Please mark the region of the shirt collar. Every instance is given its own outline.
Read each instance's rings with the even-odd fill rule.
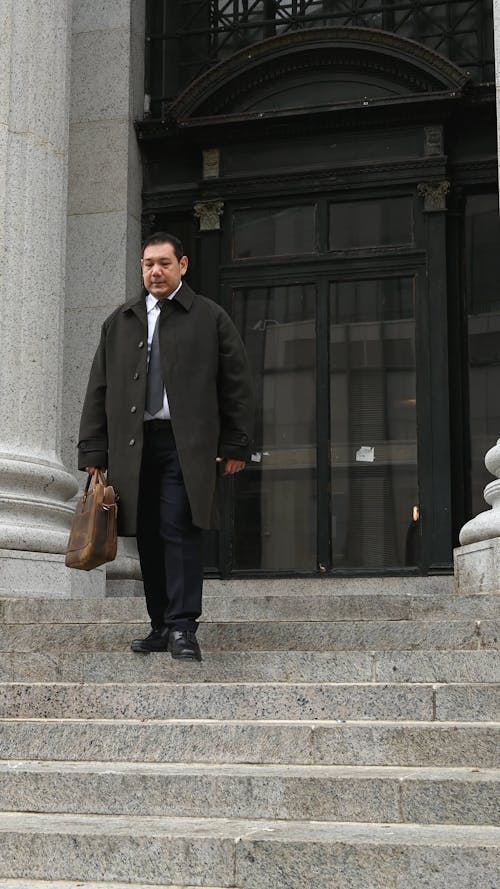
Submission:
[[[146,300],[146,307],[148,313],[157,306],[160,301],[155,297],[149,293],[147,293]],[[176,289],[167,299],[172,300],[180,290],[182,286],[182,279],[180,283]]]

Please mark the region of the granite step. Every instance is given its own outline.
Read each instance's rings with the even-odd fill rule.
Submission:
[[[362,652],[345,650],[340,652],[318,651],[306,652],[305,651],[212,652],[188,674],[190,681],[209,682],[386,682],[419,683],[423,682],[500,683],[500,651],[489,650],[441,651],[378,651]],[[122,682],[177,682],[186,680],[186,664],[175,661],[168,654],[138,655],[126,650],[122,652],[57,652],[5,653],[0,661],[0,682],[114,682],[118,676]]]
[[[500,767],[500,723],[463,722],[387,721],[227,720],[166,720],[2,719],[0,723],[0,751],[3,759],[54,760],[168,762],[346,765],[375,765],[492,768]]]
[[[448,595],[432,595],[372,594],[365,592],[356,594],[320,593],[317,588],[306,597],[290,595],[257,595],[240,596],[204,594],[204,611],[203,618],[204,622],[283,620],[285,614],[293,622],[363,620],[379,619],[400,620],[456,618],[493,619],[498,618],[498,596],[490,595],[463,597]],[[139,622],[148,620],[144,600],[137,598],[50,600],[52,599],[6,598],[0,600],[0,622],[5,623],[36,624],[59,623]]]
[[[0,814],[0,869],[4,878],[66,880],[94,880],[191,885],[215,884],[242,889],[301,889],[305,886],[335,887],[342,889],[393,889],[404,885],[406,889],[442,889],[447,885],[459,889],[495,889],[500,867],[500,828],[478,826],[431,826],[391,824],[384,825],[265,821],[237,819],[206,819],[80,815]]]
[[[479,621],[470,618],[453,620],[399,620],[327,621],[291,622],[286,620],[235,622],[207,622],[200,625],[198,638],[205,654],[212,651],[285,650],[307,651],[382,650],[474,650],[485,649],[498,650],[500,637],[500,620],[487,619]],[[0,624],[0,652],[56,652],[129,651],[131,639],[147,635],[148,629],[144,624],[103,622],[87,624]]]
[[[205,683],[184,681],[171,683],[0,683],[0,718],[159,719],[171,719],[346,720],[402,720],[448,721],[452,719],[477,722],[500,721],[500,684],[474,684],[327,683]],[[198,667],[195,663],[187,674],[190,678]]]
[[[500,825],[500,770],[377,767],[224,765],[167,764],[80,762],[30,762],[14,760],[0,762],[0,810],[48,813],[169,816],[174,801],[176,817],[197,817],[202,810],[218,818],[232,818],[328,821]]]
[[[78,879],[78,881],[42,880],[8,879],[6,880],[0,879],[0,889],[146,889],[144,882],[138,883],[106,882],[82,881]],[[201,886],[183,886],[168,884],[148,883],[147,889],[225,889],[225,887]],[[233,886],[232,889],[238,889]]]

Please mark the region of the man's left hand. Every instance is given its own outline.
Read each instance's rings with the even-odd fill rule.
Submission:
[[[225,459],[217,456],[216,461],[218,463],[225,462],[224,471],[223,475],[231,475],[239,472],[245,469],[246,464],[245,461],[240,461],[235,459],[231,459],[223,460]]]

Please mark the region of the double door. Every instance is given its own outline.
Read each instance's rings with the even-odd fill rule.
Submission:
[[[336,278],[320,271],[291,275],[283,268],[283,282],[270,285],[260,281],[227,287],[233,317],[245,342],[254,374],[257,409],[253,458],[245,474],[238,481],[234,496],[233,535],[233,569],[272,572],[386,571],[417,568],[422,562],[418,459],[417,336],[416,306],[419,283],[418,270],[382,276],[365,275]]]

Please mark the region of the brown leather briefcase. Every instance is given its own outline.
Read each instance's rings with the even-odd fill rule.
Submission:
[[[118,499],[112,486],[107,485],[104,473],[96,468],[93,474],[89,475],[84,493],[77,506],[73,520],[66,552],[65,563],[67,567],[87,571],[115,559],[117,550],[117,503]]]

